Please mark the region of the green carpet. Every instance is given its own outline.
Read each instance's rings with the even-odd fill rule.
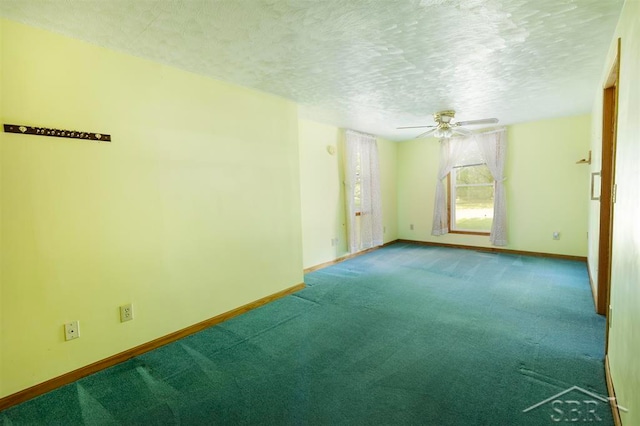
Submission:
[[[541,425],[587,419],[598,425],[613,425],[608,404],[576,389],[529,411],[522,411],[573,386],[606,397],[603,361],[605,319],[595,314],[585,264],[580,262],[404,244],[396,244],[306,275],[306,289],[236,318],[1,412],[0,425],[232,425],[256,424],[515,425]]]

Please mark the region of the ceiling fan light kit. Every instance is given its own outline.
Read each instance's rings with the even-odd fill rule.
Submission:
[[[437,128],[433,134],[434,137],[439,138],[449,138],[453,136],[454,134],[453,130],[449,127],[445,128]]]
[[[498,118],[490,118],[456,122],[452,122],[455,116],[455,110],[447,110],[443,111],[437,112],[432,116],[437,125],[416,126],[398,127],[398,129],[429,128],[427,131],[415,137],[420,138],[432,135],[437,138],[450,138],[454,136],[462,135],[463,136],[471,134],[471,131],[462,127],[463,126],[486,124],[494,124],[498,122]]]

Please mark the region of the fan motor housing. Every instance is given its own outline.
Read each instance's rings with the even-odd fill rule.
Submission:
[[[444,110],[446,111],[441,111],[434,114],[434,121],[437,123],[446,123],[448,124],[455,116],[455,111],[451,110]]]

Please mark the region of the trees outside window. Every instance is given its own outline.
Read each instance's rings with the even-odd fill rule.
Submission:
[[[494,207],[494,180],[489,169],[486,164],[471,165],[452,168],[449,178],[449,224],[450,232],[464,232],[488,234],[491,230]]]

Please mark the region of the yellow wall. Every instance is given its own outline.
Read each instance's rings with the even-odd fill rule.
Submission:
[[[348,254],[345,216],[344,175],[343,165],[344,161],[343,139],[344,131],[336,127],[301,119],[299,125],[300,179],[301,191],[303,235],[303,264],[306,269]],[[383,211],[383,222],[384,230],[383,239],[385,243],[397,239],[396,196],[396,161],[397,143],[378,138],[378,143]],[[335,147],[335,152],[332,156],[327,150],[328,145]],[[332,246],[332,239],[338,239],[338,243]]]
[[[298,119],[294,103],[121,54],[0,19],[0,122],[105,132],[114,136],[111,144],[0,133],[0,397],[6,395],[301,282],[303,269],[346,255],[342,163],[342,133],[338,128]],[[593,202],[588,202],[590,167],[574,163],[588,154],[590,138],[598,162],[600,98],[595,100],[593,126],[588,115],[509,126],[508,169],[509,249],[583,256],[587,254],[586,230],[598,230]],[[630,396],[640,394],[638,370],[629,371],[640,348],[632,333],[640,321],[636,308],[640,295],[636,281],[638,266],[638,197],[629,195],[638,188],[638,74],[638,2],[626,2],[618,32],[623,35],[618,166],[619,204],[617,208],[612,303],[615,307],[611,340],[611,364],[621,404],[640,410]],[[488,237],[458,235],[430,236],[439,143],[433,139],[395,143],[379,139],[385,242],[402,239],[489,247]],[[81,339],[69,342],[63,341],[62,324],[75,318],[81,321]],[[135,321],[119,324],[118,305],[134,303]],[[333,157],[326,152],[327,144],[339,147]],[[553,231],[562,232],[559,242],[550,238]],[[593,213],[587,227],[587,205]],[[635,416],[624,424],[640,422]]]
[[[397,228],[397,189],[398,185],[397,178],[397,159],[398,143],[378,138],[378,145],[379,155],[381,188],[383,215],[383,243],[387,243],[398,239]]]
[[[617,185],[616,203],[614,207],[613,248],[610,301],[611,309],[608,355],[618,403],[628,410],[620,412],[624,426],[640,424],[640,363],[637,358],[640,353],[640,245],[640,175],[638,166],[640,159],[640,2],[626,0],[605,64],[600,85],[595,88],[597,94],[593,108],[592,145],[594,160],[591,171],[599,171],[601,166],[602,136],[602,90],[616,55],[617,39],[621,37],[616,167],[615,181]],[[599,203],[591,202],[589,221],[590,234],[594,237],[590,241],[589,264],[592,270],[592,278],[597,279]]]
[[[344,193],[342,159],[342,131],[336,127],[300,119],[299,126],[300,181],[303,247],[303,264],[305,268],[333,260],[347,253]],[[331,146],[336,150],[332,156],[328,151],[327,146]],[[332,244],[333,238],[338,240],[336,244]]]
[[[7,21],[2,21],[0,122],[110,133],[114,142],[106,143],[2,133],[1,147],[2,317],[0,384],[1,397],[302,282],[301,230],[296,105],[283,99],[223,83]],[[63,341],[63,322],[79,319],[82,338],[68,342]],[[133,302],[135,321],[119,323],[118,305]]]
[[[507,249],[578,256],[587,256],[587,197],[589,189],[589,167],[584,165],[577,165],[576,161],[587,156],[589,148],[590,115],[582,115],[513,125],[508,127],[507,157],[505,166],[508,214],[508,244]],[[398,149],[398,234],[401,239],[452,244],[491,247],[487,236],[452,234],[436,237],[431,235],[431,230],[439,154],[439,142],[433,138],[400,142]],[[553,231],[560,231],[560,240],[552,240]],[[415,230],[409,229],[412,223]]]

